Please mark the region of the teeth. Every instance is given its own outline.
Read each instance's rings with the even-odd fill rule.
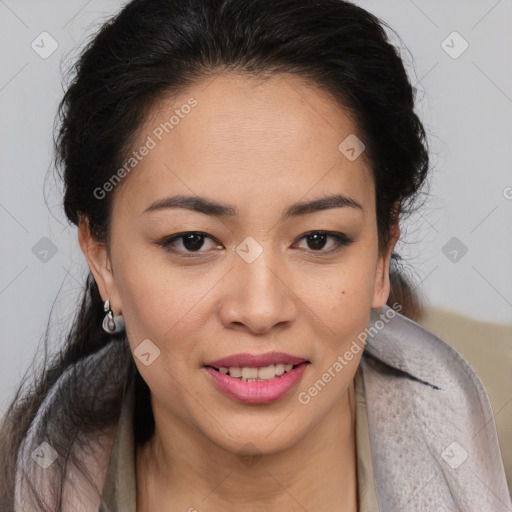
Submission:
[[[292,370],[293,366],[292,364],[277,364],[259,368],[249,367],[220,367],[219,370],[222,374],[228,374],[232,377],[237,378],[245,382],[249,382],[270,380],[283,375],[284,373]]]
[[[275,366],[275,374],[279,376],[283,374],[284,374],[285,370],[285,365],[283,364],[278,364],[276,365]]]
[[[275,371],[275,367],[274,365],[270,365],[265,367],[257,369],[258,373],[258,379],[263,380],[269,380],[275,378],[276,374]]]
[[[233,367],[229,367],[229,372],[230,376],[238,378],[242,377],[242,368]]]
[[[241,375],[243,379],[256,379],[258,376],[258,368],[243,367],[241,370],[242,371],[242,375]]]

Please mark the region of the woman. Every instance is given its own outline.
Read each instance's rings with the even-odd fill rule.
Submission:
[[[357,6],[337,0],[134,0],[100,30],[80,57],[74,78],[60,106],[61,124],[55,147],[65,186],[64,207],[69,220],[78,226],[78,239],[91,271],[76,322],[58,359],[40,376],[37,387],[24,401],[15,400],[5,418],[2,436],[2,510],[165,511],[285,510],[366,511],[509,510],[509,500],[490,402],[481,381],[458,353],[405,315],[411,298],[390,286],[390,266],[403,215],[410,211],[428,173],[428,153],[424,128],[414,112],[413,92],[397,50],[389,43],[381,21]]]

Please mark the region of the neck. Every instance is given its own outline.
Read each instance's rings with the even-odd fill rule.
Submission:
[[[166,417],[162,418],[155,414],[155,434],[145,445],[137,448],[136,464],[137,482],[137,511],[142,512],[152,511],[191,510],[217,512],[229,510],[260,511],[262,507],[272,510],[286,510],[297,509],[351,512],[357,510],[357,471],[355,429],[355,402],[352,381],[338,405],[329,412],[322,421],[311,430],[296,444],[280,452],[249,457],[244,457],[223,449],[186,425]],[[157,425],[165,425],[165,431]]]

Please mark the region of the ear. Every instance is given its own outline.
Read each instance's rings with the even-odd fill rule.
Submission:
[[[93,235],[90,230],[88,219],[84,216],[80,216],[78,228],[78,241],[84,255],[98,287],[103,302],[110,298],[110,304],[111,308],[116,315],[120,313],[122,309],[121,302],[116,289],[110,258],[107,249],[106,244],[97,240]]]
[[[386,304],[389,297],[390,291],[389,266],[392,253],[400,234],[400,230],[397,221],[392,227],[390,231],[390,241],[388,247],[384,253],[380,255],[377,264],[374,286],[374,290],[372,308],[378,308]]]

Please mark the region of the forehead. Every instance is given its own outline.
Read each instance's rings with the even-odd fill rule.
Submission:
[[[140,130],[133,148],[138,153],[136,165],[127,174],[116,191],[117,201],[124,199],[130,203],[133,211],[139,213],[157,198],[176,193],[197,194],[233,203],[233,198],[242,205],[258,201],[271,207],[276,203],[281,209],[284,202],[294,202],[308,194],[315,197],[324,193],[340,192],[358,196],[358,201],[368,208],[373,204],[373,182],[364,155],[351,162],[339,149],[340,143],[357,132],[356,126],[340,106],[324,92],[299,78],[291,75],[276,75],[266,80],[255,79],[244,75],[225,74],[213,77],[197,83],[177,96],[164,98],[154,106]]]

